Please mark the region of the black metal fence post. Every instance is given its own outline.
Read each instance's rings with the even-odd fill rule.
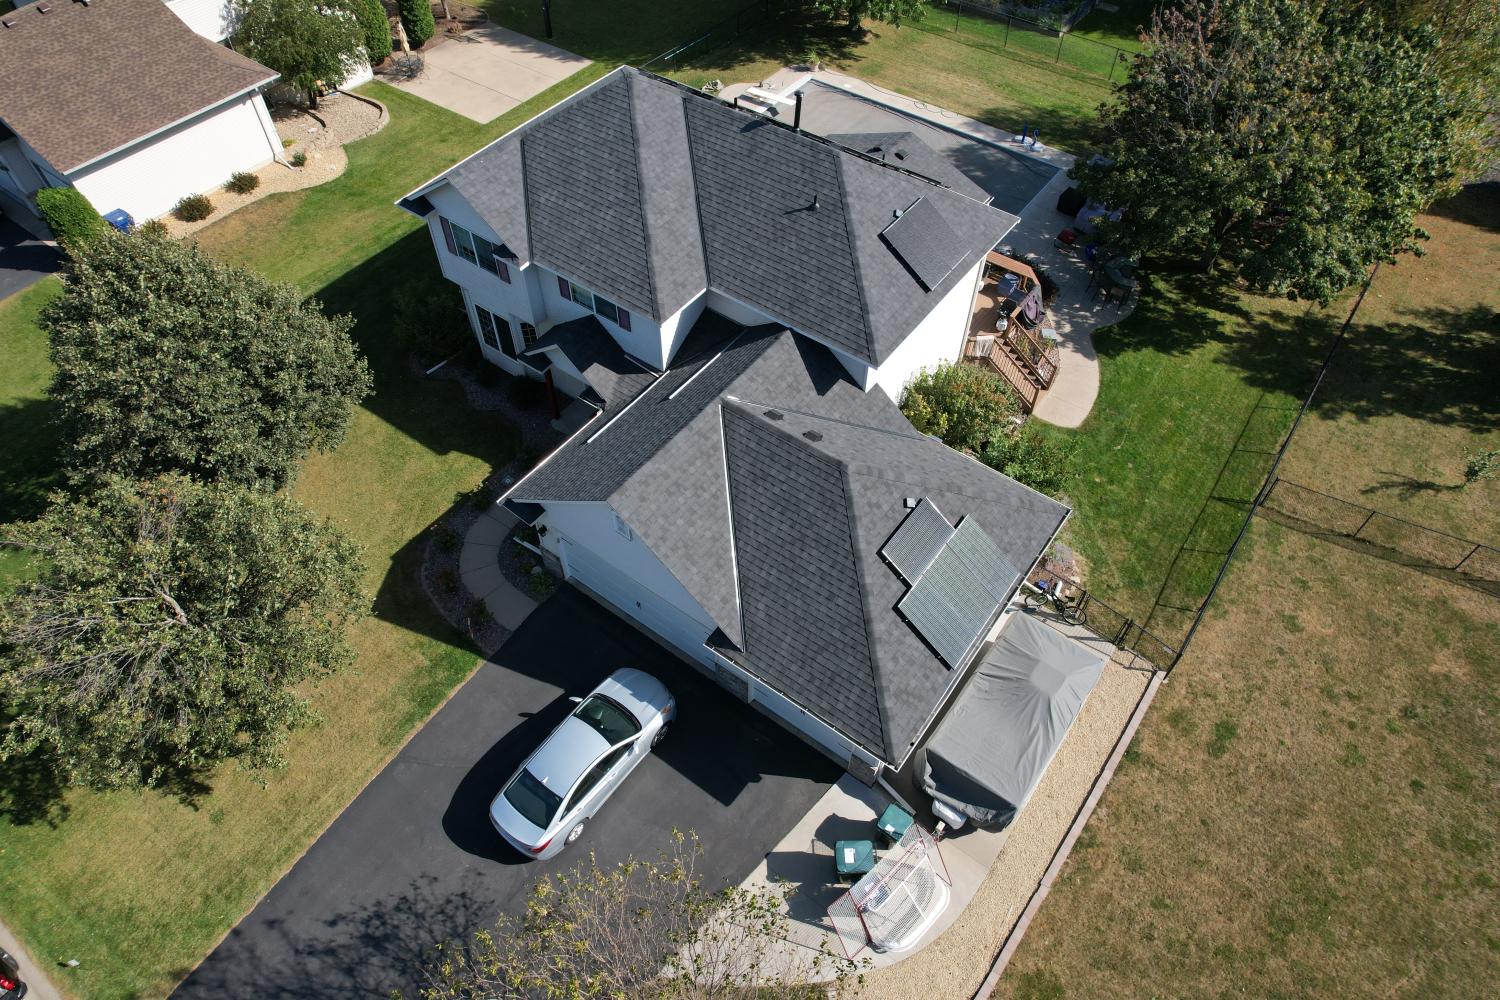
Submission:
[[[1007,16],[1006,21],[1006,28],[1002,48],[1008,49],[1008,41],[1011,28],[1012,17]]]
[[[1371,509],[1360,526],[1350,537],[1358,538],[1364,529],[1375,515],[1377,512]]]
[[[1485,547],[1477,542],[1466,555],[1455,565],[1454,570],[1459,572],[1464,564],[1477,553],[1480,548]]]
[[[1063,45],[1067,37],[1065,32],[1059,32],[1059,44],[1055,60],[1055,64],[1060,62]]]

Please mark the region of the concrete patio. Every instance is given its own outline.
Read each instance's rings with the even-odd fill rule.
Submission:
[[[489,122],[590,64],[590,60],[491,23],[463,34],[432,41],[422,52],[423,70],[416,78],[408,80],[390,79],[395,86],[480,123]]]
[[[1122,738],[1143,710],[1153,674],[1150,666],[1079,627],[1066,625],[1047,613],[1040,613],[1054,628],[1109,658],[1104,672],[1028,804],[1004,831],[980,830],[971,825],[947,833],[937,842],[942,864],[934,866],[949,881],[949,905],[913,947],[899,952],[880,952],[868,947],[854,954],[869,978],[864,995],[883,997],[956,995],[981,976],[1023,912],[1084,804],[1106,784],[1111,763],[1123,749]],[[794,969],[809,980],[827,979],[833,972],[827,956],[843,957],[848,949],[835,928],[827,910],[849,887],[836,881],[830,849],[838,839],[881,839],[875,820],[892,801],[914,813],[926,829],[935,826],[927,797],[915,788],[909,763],[892,788],[867,786],[845,774],[787,834],[743,883],[746,887],[790,889],[785,904],[790,926],[786,951],[775,960],[777,969]],[[1013,614],[1040,614],[1012,604],[988,638],[993,641]],[[950,985],[965,982],[961,989],[939,988],[933,976]]]

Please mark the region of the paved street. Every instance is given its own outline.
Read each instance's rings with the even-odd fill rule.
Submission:
[[[710,879],[719,884],[743,880],[840,773],[830,762],[672,657],[569,586],[543,604],[363,792],[270,893],[173,995],[179,998],[322,1000],[388,996],[392,988],[411,990],[428,949],[437,942],[459,938],[521,904],[526,884],[541,871],[566,869],[593,849],[606,864],[632,854],[649,856],[665,845],[673,826],[699,833]],[[549,863],[526,862],[503,843],[488,822],[487,808],[499,785],[570,709],[567,695],[582,695],[607,674],[625,665],[641,667],[664,680],[678,698],[681,714],[667,738],[606,805],[577,844]]]
[[[33,238],[13,221],[0,217],[0,301],[23,290],[61,266],[61,254],[53,248]]]

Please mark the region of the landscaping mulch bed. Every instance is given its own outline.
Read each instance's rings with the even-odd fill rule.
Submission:
[[[511,632],[491,619],[480,601],[464,587],[458,566],[464,538],[474,523],[505,490],[562,442],[564,436],[552,428],[546,407],[520,408],[513,402],[509,387],[516,377],[495,369],[500,378],[491,385],[488,372],[483,377],[476,366],[489,364],[481,359],[469,356],[452,359],[430,375],[425,374],[431,366],[413,358],[409,364],[414,376],[457,382],[464,390],[467,406],[477,413],[494,414],[519,430],[523,449],[516,458],[491,472],[474,492],[457,500],[453,506],[427,529],[420,581],[430,601],[448,623],[469,638],[480,653],[488,657],[508,639]],[[546,584],[535,583],[531,569],[542,561],[513,542],[511,536],[499,548],[499,566],[506,579],[520,591],[541,601],[555,589],[557,581],[543,570]]]

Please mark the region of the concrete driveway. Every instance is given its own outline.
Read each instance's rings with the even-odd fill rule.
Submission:
[[[488,122],[588,65],[591,61],[543,42],[489,23],[483,27],[446,39],[423,52],[423,73],[414,80],[393,82],[400,88],[480,123]]]
[[[387,996],[397,987],[410,997],[433,944],[466,937],[504,911],[518,911],[528,883],[540,873],[569,868],[593,850],[604,864],[664,848],[673,827],[696,830],[705,849],[704,870],[715,885],[741,882],[824,793],[840,772],[833,764],[568,586],[536,610],[504,646],[409,743],[175,993],[176,998],[323,1000]],[[506,846],[489,825],[487,808],[499,785],[572,707],[566,696],[583,694],[607,674],[624,665],[639,666],[660,677],[679,699],[680,716],[666,739],[604,807],[577,844],[549,863],[529,862]]]
[[[10,219],[0,218],[0,301],[22,291],[61,267],[62,255],[58,250],[34,238]]]

